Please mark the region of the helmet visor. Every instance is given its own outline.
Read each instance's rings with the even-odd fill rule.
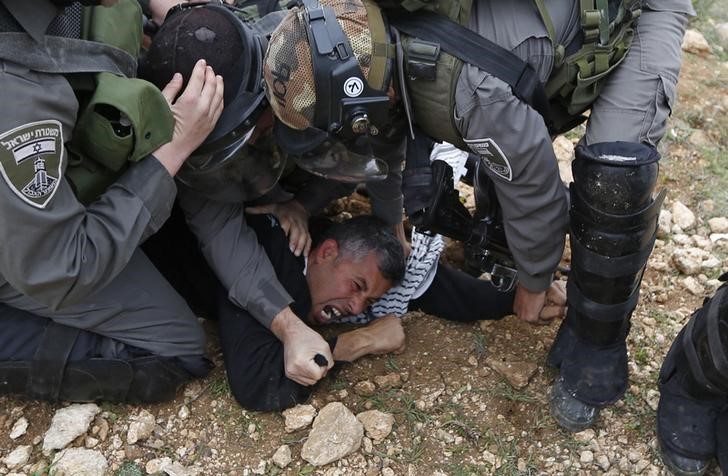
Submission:
[[[310,128],[303,131],[292,129],[277,121],[274,129],[277,142],[281,147],[295,162],[301,168],[311,173],[336,181],[355,183],[384,180],[387,176],[389,171],[386,161],[374,156],[368,136],[360,136],[345,143],[334,136],[318,129]]]
[[[260,197],[273,188],[279,179],[285,167],[285,158],[273,147],[253,147],[246,144],[255,130],[251,129],[244,137],[221,150],[192,156],[185,162],[177,174],[177,178],[188,187],[211,199],[229,203],[247,201]]]

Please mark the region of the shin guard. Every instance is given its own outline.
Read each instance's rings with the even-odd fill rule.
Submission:
[[[627,388],[627,365],[626,338],[629,331],[629,319],[637,303],[643,270],[654,244],[658,217],[664,193],[653,199],[652,194],[657,179],[659,154],[654,148],[641,144],[616,142],[577,146],[573,168],[574,182],[571,186],[570,233],[572,260],[567,290],[568,311],[549,356],[549,363],[559,368],[567,392],[580,401],[596,407],[602,407],[619,399]]]

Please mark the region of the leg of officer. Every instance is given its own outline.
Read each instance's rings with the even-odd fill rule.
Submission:
[[[675,88],[680,67],[681,43],[691,6],[688,0],[676,0],[660,6],[665,11],[654,11],[646,5],[640,17],[632,47],[624,61],[611,76],[593,107],[586,134],[576,152],[571,210],[572,272],[569,281],[569,312],[550,354],[551,363],[560,367],[561,374],[554,386],[551,403],[552,414],[561,425],[573,431],[579,431],[593,424],[600,408],[619,399],[627,387],[626,339],[631,314],[636,306],[643,269],[652,248],[661,199],[654,200],[651,196],[656,183],[658,154],[655,148],[665,131],[675,94]]]
[[[54,311],[6,286],[0,289],[0,300],[7,305],[0,313],[5,336],[23,336],[27,342],[34,343],[33,359],[29,361],[16,355],[0,364],[0,374],[6,376],[5,381],[16,382],[7,388],[0,388],[1,393],[24,393],[27,397],[51,400],[78,400],[157,401],[171,398],[179,385],[193,376],[204,376],[209,370],[209,363],[204,357],[205,335],[195,316],[183,300],[161,276],[141,251],[137,250],[126,268],[105,288],[87,298],[84,302]],[[100,340],[88,339],[89,334],[99,336]],[[88,358],[77,357],[85,354]]]

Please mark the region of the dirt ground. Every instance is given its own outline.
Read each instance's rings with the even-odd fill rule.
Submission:
[[[144,474],[147,461],[168,456],[195,474],[215,475],[274,474],[460,475],[473,474],[664,474],[655,443],[656,378],[663,358],[673,338],[703,298],[689,293],[681,283],[684,277],[670,264],[671,237],[659,240],[647,271],[629,339],[631,383],[623,401],[604,411],[595,429],[575,435],[560,429],[549,416],[547,399],[555,373],[544,364],[558,324],[535,329],[512,316],[500,321],[457,324],[414,312],[405,318],[408,349],[401,355],[364,358],[323,381],[309,403],[319,409],[331,401],[340,401],[356,414],[366,409],[377,409],[395,416],[394,430],[383,442],[365,446],[357,452],[329,466],[314,468],[299,457],[308,429],[286,434],[282,414],[245,412],[231,399],[213,329],[210,349],[218,366],[209,378],[188,385],[173,402],[145,407],[156,417],[157,425],[151,438],[131,446],[125,440],[130,418],[142,407],[103,404],[101,417],[111,426],[108,435],[93,446],[107,457],[112,475]],[[669,190],[667,206],[679,199],[697,214],[702,231],[708,218],[728,215],[726,175],[714,172],[727,164],[728,136],[728,64],[713,56],[686,55],[679,90],[679,101],[666,139],[662,142],[662,186]],[[42,454],[39,443],[55,411],[62,406],[5,398],[0,398],[0,458],[20,444],[35,445],[25,474],[47,474],[50,459]],[[497,360],[536,368],[526,388],[516,389],[492,368]],[[373,396],[360,396],[354,389],[355,383],[389,375],[388,384],[378,386]],[[293,460],[284,470],[270,463],[271,456],[282,443],[292,448]],[[8,437],[11,425],[22,414],[31,422],[26,434],[15,441]],[[459,244],[451,244],[446,257],[457,263]],[[726,251],[713,251],[725,267]],[[82,435],[72,446],[89,445]],[[720,474],[714,466],[710,474]]]

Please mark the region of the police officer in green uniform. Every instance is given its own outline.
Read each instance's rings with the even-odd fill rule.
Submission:
[[[176,75],[162,92],[149,83],[134,78],[141,39],[141,10],[136,2],[107,0],[102,2],[34,1],[4,0],[0,3],[1,45],[0,99],[5,110],[0,120],[0,222],[0,320],[4,336],[0,359],[0,392],[45,399],[154,401],[173,396],[177,387],[193,375],[206,375],[205,336],[193,313],[138,247],[166,221],[176,194],[174,174],[214,127],[222,111],[223,79],[202,61],[198,62],[184,91],[181,76]]]
[[[276,136],[283,150],[323,166],[345,162],[378,163],[368,140],[387,130],[392,105],[402,105],[419,131],[409,143],[417,145],[419,137],[448,141],[479,156],[478,169],[491,180],[502,209],[505,232],[519,278],[513,310],[524,320],[539,324],[546,291],[562,255],[567,228],[571,233],[572,265],[568,289],[569,308],[548,360],[561,371],[551,395],[551,413],[562,426],[575,432],[593,425],[601,408],[620,399],[628,385],[626,339],[631,315],[637,303],[642,273],[652,248],[662,195],[653,198],[659,155],[656,149],[675,99],[683,33],[693,9],[688,0],[521,2],[448,0],[388,2],[327,0],[306,2],[291,11],[272,35],[266,54],[264,72],[268,96],[277,118]],[[592,109],[573,164],[574,182],[568,192],[560,181],[551,135],[573,127],[586,109]],[[410,147],[405,170],[405,206],[409,189],[427,197],[438,184],[429,173],[407,172],[418,154]]]

